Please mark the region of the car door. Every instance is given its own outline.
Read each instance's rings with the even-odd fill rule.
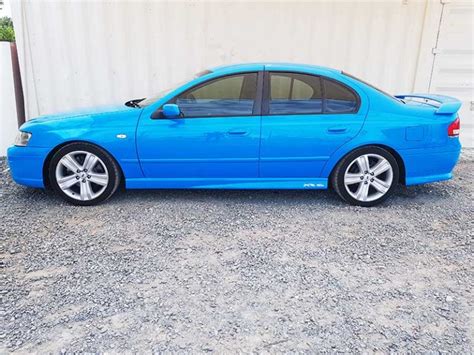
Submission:
[[[189,178],[193,179],[208,178],[254,178],[258,176],[258,158],[260,135],[260,102],[257,98],[258,72],[251,72],[224,76],[212,79],[189,89],[168,102],[177,104],[181,111],[181,117],[171,119],[163,117],[155,119],[146,117],[140,121],[137,131],[137,148],[142,169],[146,178]]]
[[[262,110],[262,135],[260,159],[260,176],[266,178],[280,178],[285,177],[294,178],[319,177],[324,166],[331,155],[336,149],[356,135],[361,129],[365,116],[364,112],[359,112],[360,99],[357,93],[346,85],[329,78],[302,73],[282,72],[265,72],[264,89],[264,98]]]

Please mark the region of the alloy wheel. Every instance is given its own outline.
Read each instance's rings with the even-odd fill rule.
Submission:
[[[55,173],[56,180],[59,187],[65,194],[74,199],[84,201],[88,201],[96,198],[104,192],[109,182],[109,175],[105,164],[98,156],[86,151],[74,151],[64,155],[59,161],[56,166]]]
[[[353,160],[348,166],[344,175],[344,184],[347,191],[353,198],[359,201],[366,202],[377,200],[386,194],[391,188],[393,180],[393,168],[387,159],[377,154],[364,154]]]

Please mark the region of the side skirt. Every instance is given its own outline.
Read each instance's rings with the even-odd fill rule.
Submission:
[[[274,178],[238,178],[234,179],[228,178],[203,178],[199,179],[193,178],[178,178],[174,179],[166,178],[137,178],[133,179],[127,179],[125,183],[127,189],[327,189],[328,185],[327,179],[323,178],[298,178],[294,179]]]

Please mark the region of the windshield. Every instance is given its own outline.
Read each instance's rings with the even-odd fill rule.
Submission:
[[[207,74],[212,73],[212,71],[208,70],[204,70],[192,76],[192,77],[175,84],[170,88],[161,91],[153,96],[148,98],[148,97],[137,103],[139,107],[144,107],[154,103],[155,102],[161,98],[165,96],[178,87],[188,82],[193,79],[203,76]]]
[[[342,71],[342,74],[349,77],[366,85],[377,91],[386,96],[390,98],[399,102],[403,102],[403,100],[401,100],[390,94],[380,89],[369,83],[350,74],[346,72]]]

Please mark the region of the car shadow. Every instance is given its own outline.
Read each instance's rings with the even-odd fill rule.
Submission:
[[[281,203],[322,205],[327,206],[341,207],[350,205],[341,200],[333,190],[238,190],[212,189],[163,189],[141,190],[131,190],[119,189],[113,197],[105,202],[106,204],[119,205],[124,205],[128,202],[138,203],[142,202],[176,201],[223,202],[265,204],[276,204]],[[392,196],[379,207],[388,207],[404,205],[411,202],[421,204],[449,198],[453,194],[449,190],[457,189],[453,186],[447,186],[448,182],[406,187],[401,185],[397,187]],[[13,184],[7,187],[0,188],[1,196],[5,198],[10,194],[14,194],[15,198],[30,203],[34,201],[38,202],[42,201],[68,205],[58,195],[51,191],[24,187]]]
[[[330,204],[336,205],[340,204],[338,197],[333,191],[321,190],[273,190],[263,189],[241,190],[235,189],[231,190],[219,189],[154,189],[152,190],[121,190],[111,199],[119,203],[129,200],[153,200],[180,201],[184,200],[193,201],[213,201],[220,202],[227,201],[231,202],[260,203],[291,202],[301,202],[299,203],[313,202],[317,200]]]
[[[269,204],[282,203],[305,204],[319,204],[329,206],[350,206],[339,197],[332,189],[326,190],[270,190],[266,189],[244,190],[206,189],[164,189],[142,190],[127,190],[121,189],[106,203],[122,204],[128,201],[158,201],[162,200],[171,201],[181,201],[185,200],[190,201],[224,202]],[[433,184],[408,187],[400,185],[395,190],[392,196],[386,201],[379,206],[382,207],[388,207],[400,205],[405,205],[411,201],[421,204],[427,201],[439,200],[450,197],[446,192],[446,186],[441,185],[444,183]]]

